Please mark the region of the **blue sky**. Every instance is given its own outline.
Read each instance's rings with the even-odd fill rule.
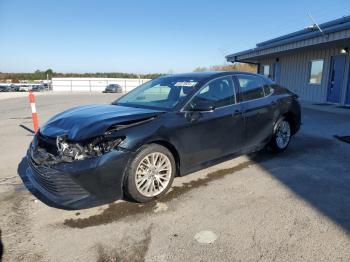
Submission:
[[[225,54],[252,48],[258,42],[301,29],[312,23],[306,13],[310,12],[319,23],[346,15],[350,15],[350,0],[331,0],[308,1],[304,0],[282,1],[247,1],[204,1],[178,0],[174,1],[132,0],[125,1],[89,0],[0,0],[0,72],[28,72],[50,68],[58,72],[110,72],[161,73],[191,71],[196,67],[223,64]]]

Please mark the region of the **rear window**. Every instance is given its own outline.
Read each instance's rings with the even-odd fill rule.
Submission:
[[[240,87],[240,93],[239,97],[241,102],[249,101],[261,98],[263,98],[265,95],[264,87],[263,89],[264,84],[263,80],[259,77],[252,75],[238,75],[237,77]]]

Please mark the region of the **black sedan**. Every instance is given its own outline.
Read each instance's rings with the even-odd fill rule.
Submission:
[[[103,92],[104,93],[122,93],[122,87],[120,85],[116,84],[109,84],[105,89]]]
[[[33,85],[32,87],[32,91],[35,92],[41,92],[45,91],[45,89],[44,85]]]
[[[10,90],[10,86],[4,85],[0,85],[0,92],[9,92]]]
[[[276,152],[282,152],[287,148],[291,138],[300,128],[301,113],[297,95],[260,75],[240,72],[206,72],[164,76],[148,82],[140,86],[109,105],[88,105],[67,110],[51,118],[37,133],[27,152],[27,159],[29,166],[26,171],[27,176],[37,190],[63,208],[82,208],[108,202],[125,197],[138,202],[145,202],[154,200],[167,192],[176,176],[182,176],[226,159],[259,150],[267,146]]]

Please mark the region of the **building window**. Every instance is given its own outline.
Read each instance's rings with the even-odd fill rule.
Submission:
[[[322,78],[323,68],[324,60],[320,59],[321,60],[314,60],[310,61],[310,74],[309,83],[312,84],[321,84]]]
[[[262,72],[264,76],[269,77],[270,77],[270,66],[268,65],[264,65],[262,66],[263,70]]]

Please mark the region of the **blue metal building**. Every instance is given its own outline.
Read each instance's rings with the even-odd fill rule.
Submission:
[[[258,65],[258,69],[259,73],[269,76],[279,84],[286,87],[295,92],[303,99],[309,101],[317,103],[323,103],[327,102],[337,104],[346,105],[350,105],[350,16],[342,18],[318,25],[315,25],[299,31],[263,42],[257,44],[255,48],[226,56],[227,61],[232,62],[252,63]]]

